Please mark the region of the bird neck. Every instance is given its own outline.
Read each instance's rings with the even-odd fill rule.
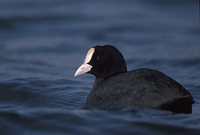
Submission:
[[[92,90],[96,88],[97,86],[101,86],[98,84],[100,84],[106,79],[104,78],[96,77],[96,78],[93,85]]]

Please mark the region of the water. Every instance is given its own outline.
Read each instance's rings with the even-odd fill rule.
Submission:
[[[108,0],[110,1],[103,0],[99,1],[95,0],[29,0],[1,0],[0,3],[0,134],[29,135],[68,135],[84,135],[123,135],[133,134],[142,135],[146,134],[155,135],[175,135],[179,134],[186,135],[196,135],[200,134],[200,84],[200,50],[199,39],[200,31],[198,21],[198,0],[192,0]],[[123,53],[129,70],[145,67],[153,68],[162,71],[178,81],[191,92],[195,101],[192,114],[173,114],[170,112],[135,107],[122,109],[117,111],[109,111],[94,109],[87,110],[83,108],[84,103],[94,81],[94,77],[90,75],[84,75],[74,79],[73,75],[82,62],[88,49],[97,44],[113,44]]]

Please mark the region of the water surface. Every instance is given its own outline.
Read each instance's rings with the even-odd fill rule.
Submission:
[[[200,33],[198,21],[198,7],[197,0],[190,1],[186,0],[105,0],[98,1],[96,0],[28,0],[1,0],[0,3],[0,134],[47,135],[67,134],[72,135],[85,134],[90,135],[124,135],[133,134],[142,135],[146,134],[155,135],[175,135],[179,134],[186,135],[196,135],[200,134],[200,71],[200,52],[199,37]],[[194,98],[195,102],[192,114],[173,114],[170,112],[135,107],[122,109],[117,111],[109,111],[94,109],[83,109],[86,98],[91,88],[95,78],[90,75],[85,75],[74,79],[73,75],[82,62],[88,49],[97,44],[113,44],[123,53],[129,70],[145,67],[157,69],[167,74],[179,82],[190,91]]]

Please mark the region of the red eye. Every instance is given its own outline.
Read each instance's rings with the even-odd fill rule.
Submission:
[[[99,61],[100,60],[100,56],[97,56],[96,59],[96,61]]]

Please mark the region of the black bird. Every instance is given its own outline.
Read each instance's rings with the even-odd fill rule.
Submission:
[[[89,73],[95,75],[96,79],[86,101],[86,107],[95,107],[103,109],[117,109],[129,106],[137,106],[165,110],[171,111],[175,113],[192,113],[192,105],[194,102],[193,98],[189,92],[182,86],[177,82],[168,76],[156,70],[144,68],[131,71],[127,71],[126,63],[121,53],[114,46],[108,45],[103,46],[95,46],[89,50],[87,54],[84,62],[75,73],[75,77],[76,76],[86,73]]]

